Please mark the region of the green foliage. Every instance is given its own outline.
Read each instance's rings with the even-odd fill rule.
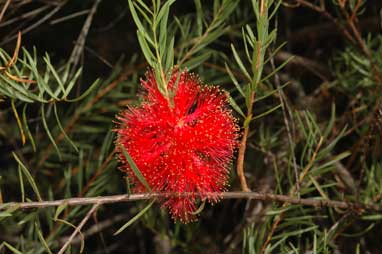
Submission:
[[[237,0],[190,1],[160,0],[129,0],[125,1],[103,1],[94,18],[97,22],[93,24],[85,42],[78,40],[76,44],[85,45],[82,68],[75,68],[71,59],[57,49],[45,49],[46,42],[39,31],[24,25],[46,17],[45,21],[36,25],[46,29],[58,22],[68,23],[71,29],[81,23],[77,18],[91,13],[93,1],[80,1],[68,7],[65,2],[11,3],[0,24],[0,28],[21,27],[25,41],[16,58],[8,53],[14,46],[10,38],[17,38],[12,29],[5,30],[10,34],[0,44],[0,150],[0,253],[57,253],[90,210],[88,206],[70,206],[66,201],[55,207],[22,209],[9,203],[114,195],[131,192],[129,177],[117,170],[119,164],[115,158],[115,115],[127,105],[134,105],[139,91],[139,80],[149,68],[155,75],[161,92],[171,101],[166,82],[174,68],[187,68],[196,72],[205,83],[218,85],[229,92],[228,99],[241,126],[248,129],[245,158],[246,178],[251,189],[303,199],[330,200],[382,205],[381,135],[382,131],[381,85],[382,69],[382,37],[375,33],[358,33],[351,28],[364,27],[364,18],[375,13],[367,1],[331,1],[317,7],[321,16],[329,19],[333,28],[323,27],[306,8],[320,1],[302,1],[298,7],[278,0],[241,1]],[[198,211],[199,221],[185,225],[173,221],[167,212],[154,205],[155,201],[102,205],[89,219],[65,253],[97,252],[166,253],[248,253],[378,253],[382,218],[380,213],[356,208],[348,210],[242,199],[238,200],[221,200],[215,207],[203,202]],[[124,151],[126,157],[140,181],[151,191],[144,178],[128,153]],[[240,190],[239,181],[232,170],[229,191]],[[330,74],[317,81],[316,67],[324,65]],[[61,7],[71,14],[62,20],[54,15]],[[107,72],[98,62],[116,62]],[[109,12],[117,17],[113,22],[104,19],[104,12]],[[325,33],[338,25],[340,33]],[[54,42],[67,49],[67,40]],[[296,41],[299,32],[303,34],[304,41]],[[110,24],[105,30],[99,24]],[[95,61],[90,56],[96,51]],[[331,47],[323,45],[327,40]]]
[[[23,54],[18,61],[20,66],[19,68],[17,63],[9,68],[10,73],[17,77],[27,77],[28,79],[37,83],[21,82],[12,79],[5,75],[1,75],[0,90],[0,96],[19,100],[24,102],[33,103],[47,103],[61,101],[75,101],[80,100],[96,87],[99,81],[96,81],[80,96],[74,99],[69,99],[68,97],[81,74],[81,69],[78,69],[73,77],[68,76],[71,70],[71,65],[69,64],[62,66],[61,71],[57,71],[52,65],[49,55],[47,54],[42,58],[44,67],[38,67],[39,63],[36,50],[35,48],[32,54],[23,48]],[[4,50],[0,50],[0,58],[5,63],[9,62],[11,58]]]

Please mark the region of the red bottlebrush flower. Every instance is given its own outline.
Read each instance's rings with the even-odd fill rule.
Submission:
[[[205,86],[193,75],[184,70],[182,73],[174,72],[168,84],[168,90],[172,98],[170,104],[159,90],[153,74],[149,73],[146,81],[140,81],[147,92],[141,95],[142,101],[141,106],[130,107],[118,115],[119,124],[116,130],[118,136],[116,142],[118,146],[123,146],[132,158],[154,192],[171,193],[179,194],[184,193],[192,193],[191,197],[173,196],[165,198],[163,206],[168,208],[174,219],[179,219],[184,222],[192,221],[195,217],[196,205],[199,199],[214,202],[219,198],[210,194],[212,192],[224,192],[228,177],[228,167],[231,162],[234,150],[237,146],[238,128],[236,121],[227,106],[227,95],[216,87]],[[134,191],[143,192],[145,188],[136,177],[126,160],[120,148],[117,154],[122,164],[121,169],[127,172],[134,185]]]

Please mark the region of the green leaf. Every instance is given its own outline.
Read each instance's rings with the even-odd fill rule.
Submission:
[[[73,224],[68,221],[61,219],[58,218],[54,221],[60,222],[68,226],[73,228],[74,229],[78,228]]]
[[[283,1],[276,1],[276,4],[273,8],[273,10],[269,16],[269,18],[267,19],[271,20],[277,12],[279,8],[279,7]]]
[[[22,124],[18,113],[16,108],[14,99],[12,99],[11,102],[11,107],[13,111],[14,116],[16,120],[17,125],[19,129],[20,135],[21,140],[23,145],[25,144],[26,140],[25,134],[24,133],[24,129]]]
[[[134,5],[135,7],[143,17],[150,26],[152,26],[152,20],[149,18],[148,14],[149,14],[153,15],[152,11],[141,1],[136,1]],[[140,4],[141,6],[137,5]],[[142,8],[143,6],[143,10]]]
[[[288,206],[284,208],[283,207],[279,208],[276,208],[269,211],[267,211],[265,215],[269,216],[273,216],[281,214],[293,209],[293,207],[289,206]]]
[[[252,80],[251,77],[248,72],[240,58],[233,44],[231,44],[231,48],[234,55],[234,57],[242,72],[248,80],[250,82]]]
[[[21,202],[25,202],[25,193],[24,182],[23,180],[21,167],[22,166],[18,165],[18,172],[20,185],[21,195]]]
[[[82,72],[82,68],[79,68],[76,72],[73,78],[72,79],[69,83],[62,97],[63,99],[67,99],[66,98],[69,94],[73,88],[78,79]]]
[[[212,54],[212,51],[208,51],[204,53],[197,56],[191,58],[191,59],[184,63],[184,67],[189,68],[187,69],[191,70],[203,63],[209,59]]]
[[[331,166],[335,164],[336,162],[340,161],[345,158],[351,155],[351,152],[347,151],[346,151],[339,154],[334,157],[329,161],[321,165],[314,169],[314,172],[318,172],[316,173],[319,174],[319,171],[326,168]]]
[[[202,35],[203,29],[203,20],[204,18],[202,5],[200,0],[194,0],[194,5],[195,3],[197,17],[196,21],[197,27],[197,35],[200,36]]]
[[[76,98],[72,99],[66,99],[67,102],[76,102],[81,100],[90,94],[100,82],[100,79],[98,79],[93,82],[93,83],[83,94]]]
[[[279,71],[289,63],[289,61],[293,59],[294,57],[292,56],[289,58],[281,64],[270,73],[266,76],[263,78],[262,78],[260,82],[264,82],[265,81],[271,77]]]
[[[244,29],[244,28],[242,28],[243,40],[244,38],[244,30],[245,32],[246,31],[248,36],[249,42],[250,42],[252,47],[254,47],[256,42],[256,36],[255,36],[253,31],[251,27],[247,24],[245,27],[245,30]]]
[[[5,212],[0,212],[0,218],[5,217],[11,217],[12,215],[12,213],[4,211]]]
[[[229,95],[228,94],[228,99],[230,104],[234,110],[240,114],[243,118],[246,118],[245,114],[243,112],[239,106],[233,98]]]
[[[282,48],[288,43],[286,42],[284,42],[280,44],[277,48],[272,50],[272,51],[264,62],[264,65],[268,63],[268,62],[274,58],[274,57],[281,49]]]
[[[34,139],[29,128],[28,122],[27,120],[26,113],[27,105],[29,104],[25,104],[23,108],[22,117],[23,122],[24,124],[25,130],[27,134],[29,140],[32,146],[33,151],[36,152],[36,147]]]
[[[9,203],[7,204],[0,204],[0,210],[6,210],[1,212],[0,213],[0,221],[1,221],[8,217],[13,216],[13,212],[14,212],[19,209],[19,205],[10,205]]]
[[[167,20],[169,12],[170,6],[177,0],[168,0],[162,7],[158,14],[156,18],[156,20],[158,23],[162,21],[163,18],[164,22],[162,22],[164,25],[164,27],[167,27]],[[165,30],[162,30],[162,32],[165,32]],[[156,28],[155,26],[154,29]]]
[[[245,34],[244,29],[243,27],[242,30],[242,35],[244,46],[244,50],[247,57],[248,61],[252,61],[252,59],[249,52],[248,43],[250,43],[250,44],[253,49],[253,43],[250,39],[248,35]]]
[[[69,137],[62,126],[60,121],[59,118],[57,111],[57,107],[56,103],[53,103],[53,109],[57,124],[58,124],[60,130],[63,134],[65,138],[68,142],[74,149],[77,153],[79,152],[77,147],[74,143]]]
[[[375,214],[371,215],[365,215],[361,217],[363,221],[364,220],[374,220],[372,221],[378,220],[382,220],[382,214]]]
[[[35,226],[37,233],[39,239],[46,251],[50,254],[52,254],[52,253],[45,239],[44,238],[42,233],[41,230],[40,226],[36,223],[35,222]]]
[[[167,48],[168,49],[166,53],[166,58],[164,64],[164,69],[167,70],[168,70],[173,67],[174,63],[174,43],[175,39],[176,38],[172,37],[169,44]]]
[[[26,62],[25,64],[31,71],[37,82],[37,84],[40,90],[39,99],[43,99],[44,92],[47,92],[52,98],[56,100],[58,99],[57,97],[50,88],[48,84],[49,73],[48,69],[48,67],[46,72],[45,73],[46,78],[44,79],[42,78],[38,69],[37,68],[37,58],[35,55],[34,59],[25,48],[23,48],[23,52],[27,59],[28,59],[29,65]],[[34,47],[34,51],[35,53],[35,49]]]
[[[225,67],[230,77],[236,88],[243,97],[245,98],[245,95],[242,89],[237,80],[233,74],[231,70],[227,64],[228,63],[225,63]]]
[[[14,81],[9,79],[6,77],[1,77],[1,79],[7,83],[10,87],[10,88],[14,88],[13,89],[9,91],[14,95],[18,94],[17,99],[23,100],[27,102],[34,102],[32,98],[32,97],[36,99],[37,97],[32,93],[27,90],[21,85]],[[2,83],[1,81],[0,83]]]
[[[278,90],[279,89],[281,90],[282,89],[286,86],[292,83],[288,82],[286,83],[278,88],[278,89],[275,89],[268,93],[262,96],[259,96],[255,98],[254,102],[258,102],[278,92]]]
[[[128,0],[129,8],[132,15],[134,21],[137,26],[138,30],[141,31],[142,34],[148,34],[141,21],[140,20],[136,11],[132,0]],[[154,45],[153,41],[147,36],[146,38],[150,43],[150,44]]]
[[[14,253],[17,254],[24,254],[18,250],[11,245],[4,241],[3,244],[10,250]]]
[[[333,130],[333,128],[336,118],[336,108],[335,103],[332,103],[331,116],[326,128],[323,135],[323,138],[326,139]]]
[[[348,233],[341,233],[341,235],[346,237],[350,237],[354,238],[355,237],[359,237],[364,235],[369,231],[374,228],[375,224],[376,223],[372,223],[369,225],[364,229],[359,232],[350,234]]]
[[[194,50],[193,53],[195,53],[201,50],[207,46],[211,43],[214,42],[228,30],[228,28],[223,29],[223,28],[221,29],[216,29],[215,31],[205,34],[205,36],[199,37],[200,39],[196,45]]]
[[[33,178],[29,171],[26,167],[18,157],[16,154],[17,153],[12,152],[12,154],[13,156],[20,166],[21,170],[22,170],[28,181],[31,186],[37,197],[38,201],[42,201],[42,199],[39,191],[34,179]]]
[[[65,202],[61,204],[57,207],[54,217],[54,220],[57,220],[59,216],[62,212],[63,211],[66,209],[67,205],[67,203]]]
[[[117,235],[123,231],[132,224],[136,221],[149,210],[150,207],[154,204],[155,200],[152,200],[149,204],[136,215],[121,227],[113,234],[114,236]]]
[[[150,66],[154,68],[155,66],[155,60],[156,62],[154,55],[146,41],[145,37],[144,36],[140,30],[138,30],[137,33],[139,43],[143,53],[146,59]]]
[[[154,14],[152,10],[141,0],[139,0],[135,2],[137,4],[135,5],[137,8],[138,4],[145,9],[147,13],[153,16]]]
[[[125,157],[129,165],[138,179],[146,188],[149,192],[153,192],[152,191],[149,185],[144,177],[131,157],[125,148],[121,144],[120,148],[122,149],[123,154]]]
[[[265,116],[280,108],[281,106],[281,104],[278,105],[258,115],[254,116],[251,120],[251,121]]]
[[[62,156],[58,147],[48,127],[45,115],[44,103],[43,105],[42,103],[41,108],[41,113],[43,125],[46,132],[48,136],[57,153],[60,160],[62,160]]]
[[[287,232],[277,235],[273,237],[274,240],[282,238],[287,237],[298,235],[300,235],[307,232],[312,231],[318,228],[318,226],[316,225],[312,226],[307,228],[294,231]]]
[[[57,84],[58,82],[59,87],[61,90],[62,91],[58,90],[57,91],[55,94],[57,97],[60,92],[65,93],[65,88],[63,83],[61,79],[55,69],[52,65],[50,61],[50,58],[48,54],[46,53],[44,60],[47,66],[47,68],[53,75],[56,80]]]

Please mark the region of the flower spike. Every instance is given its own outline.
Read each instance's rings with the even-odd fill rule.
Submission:
[[[140,81],[145,91],[141,94],[142,102],[140,106],[130,107],[118,114],[117,139],[117,147],[123,146],[132,158],[153,192],[171,193],[176,194],[166,198],[163,203],[164,207],[168,208],[174,219],[179,219],[183,222],[188,222],[196,219],[195,212],[198,208],[198,202],[205,200],[212,202],[218,201],[218,197],[208,193],[224,191],[227,184],[229,172],[228,168],[232,160],[233,154],[238,145],[237,141],[239,128],[228,106],[226,93],[216,87],[202,85],[199,79],[186,71],[180,72],[174,71],[168,84],[169,91],[172,95],[173,105],[169,105],[168,101],[159,90],[154,76],[150,71],[146,76],[146,80]],[[138,192],[144,192],[145,188],[137,178],[127,162],[121,150],[117,148],[122,170],[127,173],[134,185],[134,190]],[[191,197],[182,197],[181,193],[192,193]]]

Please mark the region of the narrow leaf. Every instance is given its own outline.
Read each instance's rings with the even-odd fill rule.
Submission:
[[[43,125],[46,132],[48,136],[48,137],[52,143],[52,144],[57,152],[58,156],[60,159],[61,161],[62,157],[60,151],[50,131],[47,124],[45,114],[44,104],[42,104],[41,107],[41,113]]]
[[[143,53],[147,61],[151,67],[155,67],[155,58],[144,36],[140,30],[138,30],[137,33],[138,40]]]
[[[252,80],[248,72],[240,58],[234,46],[232,45],[234,44],[231,44],[231,48],[234,55],[234,57],[241,70],[245,76],[248,80],[249,81],[251,81]]]
[[[39,239],[46,251],[50,254],[52,254],[52,253],[45,239],[44,238],[40,228],[36,222],[35,225],[35,226],[37,233]]]
[[[67,206],[67,203],[65,202],[63,203],[57,207],[54,217],[54,220],[57,220],[59,216],[62,212],[63,211],[64,211]]]
[[[26,177],[28,181],[35,193],[38,199],[38,201],[42,201],[42,199],[39,191],[34,179],[33,178],[29,171],[26,167],[18,157],[16,154],[17,153],[12,152],[12,154],[13,156],[20,166],[21,169]]]
[[[82,72],[82,68],[79,68],[72,79],[69,83],[62,97],[64,100],[67,97],[77,81]]]
[[[72,99],[66,99],[66,101],[71,102],[76,102],[81,100],[90,94],[94,89],[100,82],[100,79],[97,79],[97,80],[93,82],[93,83],[83,94],[76,98]]]
[[[24,254],[18,250],[11,245],[4,241],[3,244],[10,250],[14,253],[17,254]]]
[[[18,172],[20,185],[21,195],[21,201],[24,202],[25,202],[25,195],[24,180],[23,180],[21,167],[22,166],[18,165]]]
[[[127,161],[134,173],[138,179],[146,188],[150,193],[152,191],[149,185],[144,177],[133,160],[129,154],[126,150],[125,147],[121,146],[120,146],[125,157]]]
[[[30,142],[32,146],[33,151],[36,152],[36,147],[34,139],[32,134],[29,128],[27,119],[26,115],[26,111],[27,107],[28,104],[25,104],[23,108],[22,117],[26,132],[28,136]]]
[[[245,115],[239,106],[233,98],[229,95],[228,94],[228,99],[230,104],[235,111],[238,112],[243,118],[247,117]]]
[[[243,91],[236,78],[235,77],[227,64],[228,63],[225,63],[225,67],[230,77],[236,88],[245,99],[245,95]]]
[[[45,63],[47,64],[47,68],[50,70],[59,86],[59,89],[60,87],[62,93],[65,93],[65,88],[63,83],[57,72],[50,62],[50,58],[48,54],[46,54],[46,56],[44,58]],[[58,92],[54,94],[57,96],[60,93]]]
[[[270,73],[261,80],[260,82],[264,82],[275,74],[289,63],[289,60],[290,62],[293,58],[293,56],[289,58],[281,64]]]
[[[54,114],[56,119],[56,121],[58,125],[60,130],[63,134],[65,138],[68,142],[75,150],[78,154],[78,150],[77,146],[74,143],[69,137],[62,126],[58,116],[56,103],[53,103]]]
[[[280,104],[276,106],[256,116],[251,119],[252,120],[254,120],[265,116],[271,113],[281,107],[281,104]]]
[[[138,30],[142,32],[143,34],[147,34],[146,30],[140,20],[136,11],[132,0],[129,0],[128,2],[130,11],[132,15],[134,21],[137,26]],[[152,45],[154,44],[152,40],[148,37],[146,38]]]
[[[202,54],[191,58],[191,59],[184,63],[184,67],[189,68],[187,69],[191,70],[208,60],[212,54],[212,51],[209,51]]]
[[[112,235],[117,235],[123,231],[132,224],[136,221],[149,210],[150,207],[154,204],[155,200],[152,200],[149,204],[136,215],[126,223]]]
[[[17,124],[19,129],[22,142],[22,143],[24,146],[26,142],[26,138],[25,136],[23,127],[18,113],[16,108],[14,100],[12,98],[11,103],[11,105],[14,115],[16,119]]]

